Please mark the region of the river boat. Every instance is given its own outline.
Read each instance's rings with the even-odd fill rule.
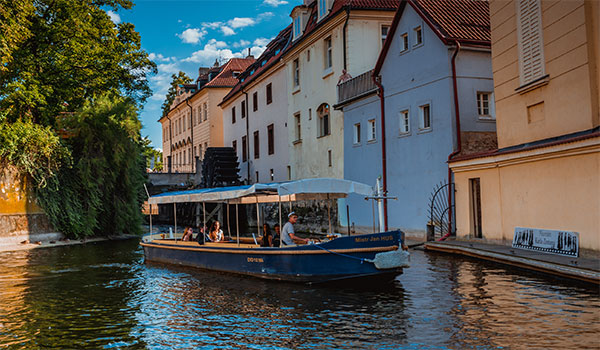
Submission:
[[[241,274],[267,279],[311,283],[318,283],[344,280],[367,279],[385,280],[396,276],[409,266],[409,257],[402,232],[398,230],[378,233],[344,236],[338,233],[332,233],[330,216],[327,238],[310,244],[293,246],[261,247],[256,237],[240,237],[238,204],[257,204],[257,223],[260,228],[260,203],[279,203],[279,222],[282,223],[282,205],[289,205],[291,211],[292,203],[302,200],[327,200],[328,205],[334,199],[344,198],[353,193],[372,199],[373,191],[370,186],[352,181],[337,179],[319,178],[277,183],[190,190],[165,193],[149,197],[149,205],[173,204],[175,208],[178,203],[202,203],[202,222],[206,222],[205,204],[210,203],[227,204],[227,230],[233,239],[225,242],[208,242],[205,237],[200,241],[182,241],[177,234],[167,237],[166,233],[150,234],[143,237],[141,244],[147,261],[182,265],[217,271]],[[229,227],[230,205],[235,205],[235,227]],[[175,215],[175,232],[177,225]]]

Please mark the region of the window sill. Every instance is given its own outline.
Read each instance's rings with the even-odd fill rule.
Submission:
[[[412,49],[420,48],[420,47],[424,46],[423,42],[422,42],[418,44],[414,44],[412,47]]]
[[[399,56],[406,54],[411,50],[407,48],[407,49],[402,50],[399,52]]]
[[[377,143],[377,139],[372,139],[374,140],[369,140],[368,139],[367,144],[373,144]]]
[[[363,145],[360,143],[353,143],[353,147],[359,147]]]
[[[421,134],[430,133],[432,130],[432,128],[430,127],[428,128],[419,129],[419,132],[418,130],[417,134]]]
[[[411,132],[410,131],[408,132],[403,132],[399,133],[398,137],[401,138],[402,138],[406,137],[411,136]]]
[[[495,123],[496,121],[495,117],[487,116],[479,116],[478,118],[478,122],[489,123]]]
[[[297,93],[300,92],[301,88],[300,90],[300,85],[296,86],[294,86],[292,90],[292,95]]]
[[[302,143],[302,139],[298,139],[292,142],[293,145],[297,145]]]
[[[330,67],[324,70],[322,75],[322,79],[326,79],[327,78],[333,74],[333,70],[332,67]]]
[[[521,86],[514,90],[518,93],[522,94],[526,93],[540,87],[544,86],[548,84],[550,79],[548,74],[546,75],[541,77],[533,81]]]
[[[330,134],[327,134],[323,135],[317,136],[317,139],[326,138],[324,137],[330,136]]]

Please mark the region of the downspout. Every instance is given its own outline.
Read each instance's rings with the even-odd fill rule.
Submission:
[[[347,50],[346,46],[347,38],[347,26],[349,21],[350,11],[350,5],[346,5],[345,9],[346,13],[346,17],[343,28],[343,69],[347,71]]]
[[[388,232],[388,216],[387,199],[384,197],[387,197],[387,171],[386,148],[386,141],[385,134],[386,136],[385,121],[385,110],[384,89],[380,81],[380,76],[376,77],[375,75],[372,75],[372,79],[374,83],[378,88],[378,95],[380,99],[381,118],[382,150],[382,170],[383,194],[384,228],[384,232]]]
[[[172,161],[173,157],[172,152],[172,123],[171,118],[170,118],[167,113],[166,117],[169,121],[169,139],[170,143],[169,148],[169,162],[168,166],[169,172],[170,173],[172,169]],[[164,164],[164,160],[163,158],[163,162]],[[164,166],[163,164],[163,168],[164,170]]]
[[[250,175],[250,153],[249,124],[249,117],[248,100],[248,96],[247,92],[245,92],[243,86],[241,90],[241,91],[245,96],[245,106],[246,112],[245,110],[246,118],[246,147],[247,155],[246,153],[247,159],[247,179],[249,185],[251,180]]]
[[[191,156],[192,160],[195,172],[197,172],[197,169],[195,169],[195,155],[194,144],[193,131],[194,127],[193,120],[193,109],[191,105],[189,104],[189,100],[190,99],[186,98],[186,104],[190,109],[190,119],[191,139],[191,149],[194,150],[194,151],[192,158]]]
[[[459,106],[455,60],[460,50],[461,46],[457,40],[454,41],[456,48],[451,60],[452,76],[453,89],[454,97],[455,117],[456,131],[457,149],[451,153],[448,157],[448,221],[449,219],[448,228],[448,233],[438,240],[444,240],[451,235],[453,223],[452,198],[452,193],[454,190],[452,184],[452,172],[449,164],[452,158],[461,152],[462,148],[461,135]]]

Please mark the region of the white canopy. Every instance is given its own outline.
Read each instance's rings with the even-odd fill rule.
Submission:
[[[215,188],[189,190],[164,193],[150,197],[149,204],[160,204],[190,202],[225,202],[242,204],[251,203],[263,203],[283,201],[291,201],[317,199],[326,199],[343,198],[352,193],[367,196],[371,196],[373,192],[372,186],[348,180],[329,178],[314,178],[280,183],[262,184]]]

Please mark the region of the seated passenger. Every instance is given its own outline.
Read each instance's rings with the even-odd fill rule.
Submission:
[[[275,247],[279,247],[280,245],[281,228],[279,224],[276,224],[274,227],[275,234],[274,232],[272,240],[272,246]]]
[[[223,241],[224,237],[223,236],[223,232],[220,228],[220,222],[215,220],[211,227],[209,234],[209,239],[213,242],[219,242]]]
[[[182,241],[192,241],[193,237],[193,231],[191,227],[186,227],[183,234]]]
[[[272,247],[273,245],[273,238],[270,229],[269,225],[265,223],[264,225],[263,223],[263,234],[261,243],[261,247]]]

